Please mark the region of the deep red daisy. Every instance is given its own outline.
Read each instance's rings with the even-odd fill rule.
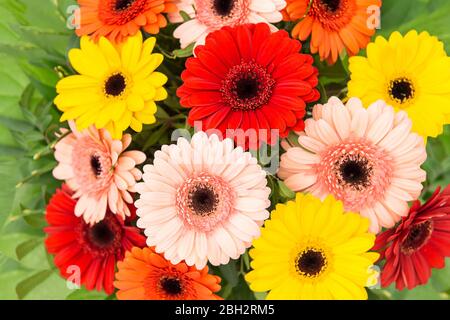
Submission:
[[[389,286],[392,282],[396,282],[396,288],[401,290],[406,287],[410,290],[418,285],[427,283],[431,275],[431,268],[443,268],[445,264],[445,257],[450,257],[450,184],[441,194],[439,187],[430,199],[423,205],[417,200],[413,205],[408,216],[404,218],[396,228],[388,230],[378,235],[374,249],[381,252],[380,261],[385,258],[386,262],[381,273],[381,283],[383,287]]]
[[[76,281],[75,277],[79,270],[80,284],[85,285],[86,289],[91,290],[95,289],[99,291],[103,290],[109,295],[115,290],[113,284],[116,262],[123,260],[126,251],[135,246],[140,247],[145,247],[145,237],[141,234],[139,229],[128,225],[129,220],[125,221],[120,217],[108,211],[104,219],[93,226],[87,225],[81,217],[76,217],[74,213],[76,202],[71,196],[72,192],[64,184],[61,189],[56,191],[48,204],[46,212],[46,219],[49,225],[43,230],[48,234],[45,243],[48,252],[55,255],[54,262],[59,269],[62,276]]]
[[[182,106],[191,108],[188,120],[191,126],[197,121],[201,121],[203,130],[216,129],[229,138],[232,133],[226,129],[257,130],[247,135],[256,133],[257,142],[245,140],[245,144],[251,143],[250,148],[258,147],[261,140],[272,144],[276,142],[270,134],[271,129],[279,130],[280,137],[286,137],[291,130],[299,131],[304,129],[304,120],[306,103],[317,101],[320,95],[316,87],[318,83],[318,70],[312,65],[313,59],[311,55],[299,53],[301,46],[301,42],[289,38],[288,32],[281,30],[271,34],[268,24],[260,24],[249,24],[236,27],[225,27],[209,35],[204,46],[198,46],[195,51],[195,57],[189,58],[186,63],[186,69],[182,74],[183,85],[177,91]],[[241,141],[235,133],[235,141],[242,146]]]

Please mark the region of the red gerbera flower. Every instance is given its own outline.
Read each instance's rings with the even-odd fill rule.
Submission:
[[[183,106],[191,109],[188,120],[192,126],[197,121],[201,121],[203,130],[218,129],[224,136],[227,129],[241,129],[246,131],[254,128],[258,143],[250,148],[259,147],[259,142],[275,143],[271,137],[270,129],[278,129],[281,137],[286,137],[291,130],[303,130],[306,103],[316,101],[319,97],[319,92],[315,88],[318,83],[318,70],[312,66],[313,60],[312,56],[299,53],[302,44],[298,41],[291,39],[285,31],[272,32],[266,23],[244,25],[236,27],[225,27],[209,35],[204,46],[198,46],[195,51],[196,57],[189,58],[186,63],[186,69],[182,74],[183,85],[176,91]],[[236,133],[234,136],[238,144],[242,144]],[[245,139],[246,146],[249,139]]]
[[[108,211],[104,219],[93,226],[87,225],[81,217],[76,217],[74,213],[76,202],[71,196],[71,191],[64,184],[61,190],[57,190],[51,199],[46,209],[46,219],[49,225],[44,230],[48,235],[45,242],[48,252],[55,255],[54,263],[60,270],[61,275],[66,278],[76,277],[76,271],[79,270],[80,284],[84,284],[88,290],[104,290],[108,295],[114,292],[113,282],[116,262],[123,260],[126,251],[135,246],[145,247],[145,238],[136,227],[128,226],[121,217],[115,215]]]
[[[385,258],[386,262],[381,273],[381,285],[384,287],[388,286],[395,281],[397,289],[401,290],[405,288],[411,289],[418,285],[426,284],[430,277],[432,268],[443,268],[445,264],[445,257],[450,256],[450,185],[439,195],[440,189],[439,187],[430,199],[422,206],[417,200],[411,208],[408,216],[404,218],[396,228],[388,230],[378,235],[374,248],[374,250],[381,250],[380,260]]]

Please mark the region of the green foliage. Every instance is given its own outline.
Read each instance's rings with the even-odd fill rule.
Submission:
[[[83,289],[69,290],[53,264],[52,257],[47,254],[44,247],[45,205],[59,183],[52,178],[51,171],[55,164],[52,154],[52,147],[56,140],[55,133],[60,127],[59,114],[52,104],[55,93],[55,85],[60,77],[73,72],[67,61],[67,50],[78,46],[78,38],[66,26],[68,5],[76,4],[76,0],[0,0],[0,299],[108,299],[107,294]],[[193,130],[186,124],[187,112],[180,105],[175,92],[182,82],[180,78],[186,58],[192,55],[193,46],[180,50],[178,41],[171,36],[175,26],[171,25],[157,35],[157,50],[165,56],[165,61],[160,70],[169,76],[168,88],[169,98],[159,105],[156,124],[145,126],[141,133],[133,135],[133,148],[139,148],[148,154],[151,163],[153,154],[163,144],[170,143],[171,132],[175,129]],[[383,1],[381,29],[376,34],[387,36],[396,29],[404,33],[411,29],[427,30],[444,41],[448,51],[450,43],[449,23],[450,4],[449,0],[430,0],[396,1]],[[428,141],[428,159],[424,167],[428,174],[423,198],[427,199],[437,186],[444,186],[450,183],[450,127],[446,127],[444,135]],[[250,258],[246,252],[239,260],[231,261],[228,265],[213,268],[214,272],[223,278],[221,296],[228,299],[264,299],[266,293],[252,293],[243,277],[250,269]],[[410,291],[399,292],[393,288],[371,290],[370,297],[376,299],[446,299],[450,293],[450,265],[448,260],[446,268],[434,271],[430,283]],[[316,60],[320,75],[320,89],[324,103],[330,95],[346,97],[346,83],[349,77],[347,58],[344,54],[333,67]],[[268,181],[271,192],[272,210],[276,203],[285,202],[294,198],[295,194],[275,176],[269,176]],[[281,22],[280,27],[291,29],[292,23]]]

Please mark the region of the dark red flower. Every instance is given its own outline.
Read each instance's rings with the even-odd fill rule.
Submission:
[[[84,284],[87,290],[95,289],[99,291],[103,290],[109,295],[115,290],[113,284],[116,262],[123,260],[126,251],[135,246],[145,247],[145,237],[141,234],[139,229],[128,225],[128,221],[124,222],[122,218],[108,211],[104,219],[93,226],[85,223],[82,217],[76,217],[74,213],[76,202],[71,196],[72,192],[64,184],[62,189],[56,191],[48,204],[46,212],[46,219],[49,225],[43,230],[48,234],[45,243],[48,252],[55,255],[54,262],[63,277],[75,280],[77,270],[79,270],[80,284]]]
[[[450,256],[450,184],[441,194],[439,187],[430,199],[423,206],[417,200],[411,208],[408,216],[403,218],[399,225],[378,235],[374,248],[381,253],[380,260],[385,258],[386,262],[381,273],[381,284],[384,287],[388,286],[395,281],[397,289],[401,290],[405,288],[411,289],[418,285],[427,283],[431,275],[431,268],[443,268],[445,264],[445,257]]]
[[[192,126],[197,120],[202,122],[202,130],[218,129],[224,137],[227,129],[256,130],[257,145],[249,147],[258,147],[261,141],[274,144],[271,138],[270,129],[278,129],[280,137],[286,137],[291,130],[300,131],[304,129],[304,120],[306,103],[317,101],[320,95],[316,87],[318,83],[318,71],[313,65],[313,56],[299,53],[302,44],[298,41],[291,39],[285,31],[271,32],[268,24],[246,24],[238,27],[225,27],[209,35],[204,46],[197,47],[195,51],[196,57],[189,58],[186,63],[186,69],[182,74],[183,85],[177,91],[182,106],[191,108],[188,120]],[[242,144],[239,139],[235,139],[238,144]],[[259,129],[266,129],[265,133]]]

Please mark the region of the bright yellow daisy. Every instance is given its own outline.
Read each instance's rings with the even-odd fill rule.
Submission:
[[[58,95],[54,102],[63,113],[60,121],[75,120],[78,129],[82,130],[94,124],[98,129],[105,128],[110,132],[114,139],[120,139],[123,132],[129,127],[140,133],[143,124],[150,124],[155,122],[155,114],[157,107],[154,101],[160,101],[166,99],[167,93],[163,86],[167,81],[167,77],[163,74],[154,70],[163,62],[163,55],[156,53],[152,53],[156,39],[151,37],[144,42],[140,32],[121,45],[115,45],[105,38],[100,38],[98,43],[94,43],[88,36],[81,37],[80,49],[72,49],[69,53],[69,59],[72,66],[80,74],[70,76],[60,80],[56,87]]]
[[[444,49],[444,44],[435,37],[430,35],[426,32],[418,33],[414,29],[403,36],[398,32],[393,32],[388,40],[380,36],[367,47],[367,57],[353,57],[349,59],[350,64],[351,80],[348,84],[349,97],[360,97],[366,106],[380,99],[384,100],[398,110],[405,110],[413,122],[413,130],[425,137],[435,137],[442,133],[443,125],[450,123],[450,59]]]
[[[332,196],[328,196],[323,202],[314,196],[298,193],[295,201],[291,201],[286,204],[278,204],[271,217],[261,229],[261,237],[253,242],[254,248],[250,250],[252,270],[245,276],[252,290],[256,292],[269,292],[266,299],[367,299],[366,285],[371,284],[373,275],[371,267],[378,257],[378,253],[368,252],[375,242],[375,235],[368,232],[369,220],[355,213],[345,213],[342,202],[335,200]]]

